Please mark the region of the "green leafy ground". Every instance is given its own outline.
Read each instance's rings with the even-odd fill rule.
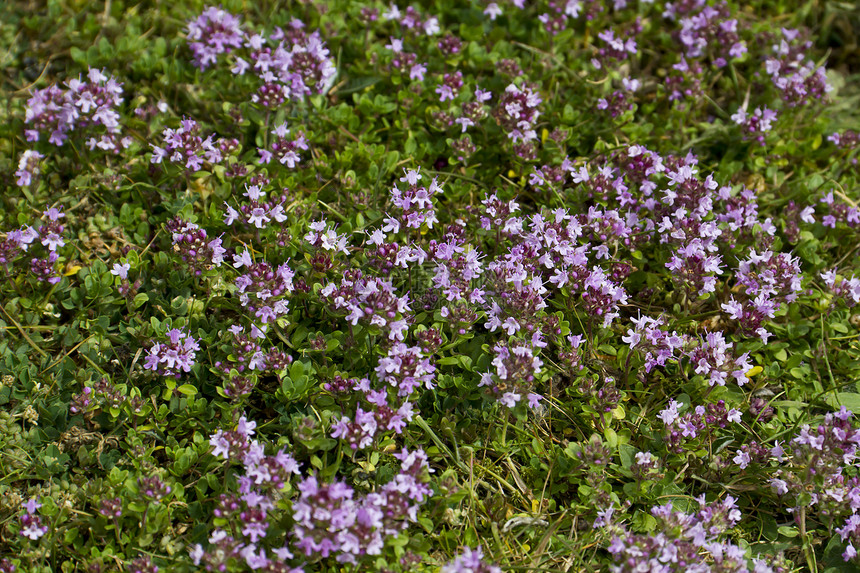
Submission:
[[[849,548],[860,541],[857,422],[839,410],[860,411],[858,237],[859,11],[851,2],[666,2],[497,3],[467,2],[425,2],[395,14],[381,2],[224,2],[221,8],[240,17],[243,44],[257,34],[293,53],[289,81],[230,72],[255,50],[242,44],[202,69],[187,36],[205,7],[200,1],[4,2],[0,28],[3,102],[0,111],[0,373],[0,571],[193,571],[197,570],[412,571],[593,571],[857,570]],[[34,118],[33,91],[85,78],[92,68],[121,83],[114,133],[98,120],[78,118],[58,146]],[[153,163],[185,118],[218,150]],[[258,440],[272,465],[278,451],[297,463],[297,472],[255,482],[244,439]],[[350,524],[336,526],[299,510],[323,502],[307,493],[312,475],[327,495],[346,487],[353,501],[330,501]],[[172,329],[200,343],[186,371],[158,359]],[[775,113],[769,130],[734,118],[757,109]],[[481,546],[485,569],[470,568],[454,556]],[[259,87],[267,81],[281,91],[283,102],[263,106]],[[316,31],[329,55],[303,59]],[[808,92],[794,95],[778,82],[794,73]],[[248,533],[254,509],[264,508],[262,534]],[[413,466],[393,455],[405,449],[427,455]],[[277,145],[294,148],[298,159],[279,161]],[[251,185],[261,186],[265,208],[248,196]],[[241,444],[218,451],[225,431]],[[409,494],[392,492],[399,478],[413,485]],[[636,42],[614,48],[605,33]],[[108,151],[86,142],[106,135]],[[331,542],[330,553],[301,541]],[[398,407],[403,424],[386,426]],[[70,105],[89,119],[88,103]],[[252,439],[242,420],[258,424]]]

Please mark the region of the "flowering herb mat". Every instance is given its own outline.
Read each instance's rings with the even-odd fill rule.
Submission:
[[[0,572],[501,572],[856,572],[860,539],[860,275],[858,6],[834,0],[428,0],[412,5],[340,0],[224,0],[222,5],[154,0],[7,0],[0,19],[3,103],[0,130]]]

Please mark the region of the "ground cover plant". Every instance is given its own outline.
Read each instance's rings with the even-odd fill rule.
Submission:
[[[856,571],[860,561],[860,272],[858,10],[851,2],[768,0],[518,0],[400,3],[333,1],[146,1],[9,0],[0,23],[4,102],[0,132],[0,571],[394,571],[488,572],[509,571]]]

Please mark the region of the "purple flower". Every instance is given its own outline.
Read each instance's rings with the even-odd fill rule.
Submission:
[[[453,560],[441,568],[440,573],[500,573],[503,571],[497,566],[483,562],[484,556],[480,546],[474,549],[468,547],[464,547],[461,554],[457,555]]]
[[[499,398],[499,402],[509,408],[513,409],[520,400],[521,396],[517,393],[510,392],[506,392]]]
[[[39,539],[46,534],[49,528],[42,524],[41,517],[36,512],[41,505],[36,498],[32,498],[23,504],[26,513],[19,517],[21,529],[19,534],[34,541]]]
[[[23,504],[23,506],[28,514],[34,515],[38,509],[43,505],[37,501],[37,498],[32,498]]]
[[[414,65],[410,68],[409,75],[410,80],[417,81],[424,81],[427,69],[427,65],[423,63],[419,63]]]
[[[90,69],[86,81],[76,77],[67,82],[65,90],[55,85],[41,90],[35,90],[27,103],[25,123],[33,125],[34,129],[26,130],[27,141],[39,141],[41,133],[50,133],[48,142],[61,147],[72,132],[79,128],[83,131],[93,132],[100,128],[104,131],[96,138],[92,137],[87,143],[91,150],[97,147],[117,153],[131,144],[130,138],[120,138],[119,112],[115,109],[123,102],[121,84],[96,69]],[[36,155],[29,155],[25,152],[28,167],[24,169],[19,165],[19,177],[28,185],[28,176],[20,171],[29,171],[34,174]]]
[[[19,161],[18,170],[14,173],[17,178],[17,185],[22,186],[30,186],[39,173],[39,161],[45,157],[40,153],[33,150],[25,150]]]
[[[246,35],[242,29],[240,19],[220,8],[208,7],[197,19],[189,22],[187,26],[187,38],[197,66],[204,70],[216,62],[220,56],[242,46]]]
[[[682,570],[690,563],[702,563],[702,551],[707,551],[716,562],[726,571],[747,571],[746,556],[743,550],[722,538],[742,517],[733,497],[727,496],[724,500],[707,504],[703,496],[697,499],[700,511],[688,513],[675,510],[671,503],[653,507],[651,512],[657,523],[655,531],[649,534],[636,534],[616,525],[615,535],[608,548],[615,562],[612,570],[621,573],[643,570],[654,571],[669,571]]]
[[[345,440],[353,450],[363,449],[372,445],[378,428],[376,417],[373,412],[365,411],[359,406],[356,413],[354,421],[346,417],[342,418],[332,426],[331,437]]]
[[[489,17],[491,21],[495,21],[502,13],[501,9],[496,2],[492,2],[488,4],[483,13]]]
[[[114,263],[113,267],[110,273],[116,276],[120,277],[120,279],[125,280],[128,278],[128,272],[130,268],[130,263]]]
[[[144,366],[145,369],[152,370],[158,375],[180,377],[183,372],[190,372],[195,363],[196,351],[200,349],[199,341],[186,332],[178,329],[171,329],[167,334],[169,342],[156,343],[149,349]]]
[[[198,171],[203,167],[204,161],[213,164],[221,163],[225,157],[220,148],[221,142],[215,140],[211,134],[204,139],[200,134],[200,128],[196,121],[188,118],[183,118],[178,129],[166,128],[163,131],[164,147],[152,145],[153,151],[151,163],[160,163],[165,159],[175,163],[179,163],[192,172]]]
[[[664,424],[669,425],[673,424],[679,417],[678,408],[681,404],[675,400],[671,400],[667,408],[661,411],[658,417],[662,420]]]
[[[273,158],[276,158],[280,164],[285,165],[291,169],[295,168],[297,164],[302,160],[299,151],[307,151],[309,147],[307,140],[303,132],[299,131],[293,136],[290,136],[290,132],[285,122],[275,127],[271,132],[275,137],[271,143],[269,149],[257,148],[261,158],[259,163],[266,164]]]
[[[435,387],[434,383],[436,367],[431,363],[429,358],[423,357],[421,347],[409,347],[401,341],[393,345],[385,357],[380,358],[375,371],[379,380],[384,382],[398,389],[398,395],[405,398],[422,386],[429,390]]]
[[[541,97],[529,86],[521,88],[514,84],[510,84],[500,98],[494,111],[494,115],[499,123],[508,133],[508,137],[515,143],[519,141],[528,142],[538,139],[535,128],[540,112],[537,108],[542,101]]]

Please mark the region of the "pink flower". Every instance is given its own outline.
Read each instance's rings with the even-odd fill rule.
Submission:
[[[122,264],[118,263],[114,263],[113,267],[110,273],[116,276],[119,276],[122,280],[126,280],[128,277],[128,272],[130,268],[130,263],[124,263]]]
[[[519,394],[510,392],[506,392],[498,401],[509,408],[514,408],[519,401],[521,400],[521,396]]]

